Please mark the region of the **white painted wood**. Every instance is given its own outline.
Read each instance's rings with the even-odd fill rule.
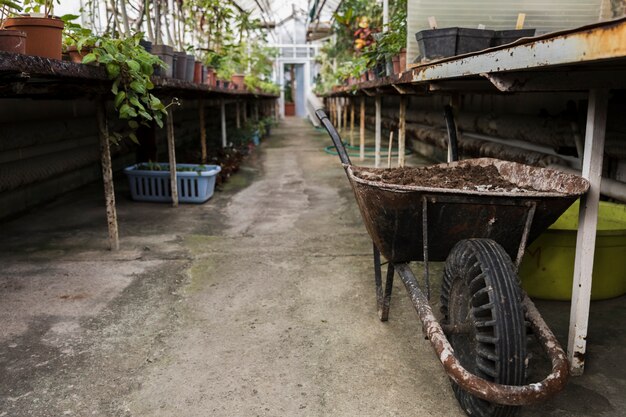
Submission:
[[[375,101],[375,167],[380,167],[381,157],[381,96],[376,94]]]
[[[225,104],[223,100],[222,100],[220,105],[221,111],[221,124],[222,142],[222,146],[224,149],[227,145],[227,136],[226,121],[225,108]]]
[[[581,375],[584,370],[592,278],[596,236],[599,198],[604,149],[608,99],[608,90],[604,89],[590,90],[587,117],[587,122],[583,160],[583,177],[589,180],[591,185],[588,193],[581,198],[573,283],[568,344],[568,358],[570,362],[570,370],[573,375]]]

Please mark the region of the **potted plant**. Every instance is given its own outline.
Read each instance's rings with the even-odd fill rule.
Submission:
[[[81,25],[72,21],[79,16],[69,15],[61,17],[64,21],[65,25],[63,32],[63,50],[68,55],[71,62],[78,63],[82,63],[83,59],[91,50],[95,41],[90,30],[81,26]]]
[[[6,19],[5,28],[23,31],[27,34],[26,54],[61,60],[62,54],[62,33],[64,26],[64,22],[59,18],[53,16],[55,1],[58,5],[59,0],[24,0],[24,10],[28,15],[13,16]],[[35,14],[41,15],[41,17],[35,16]]]
[[[96,62],[105,66],[108,77],[112,82],[111,92],[114,96],[114,106],[118,113],[120,119],[127,121],[127,130],[121,133],[113,131],[111,139],[116,142],[127,136],[134,142],[138,142],[135,132],[141,125],[148,126],[153,122],[162,129],[163,125],[163,119],[167,114],[167,108],[157,97],[149,92],[155,87],[150,80],[155,67],[161,67],[165,64],[157,57],[149,53],[139,44],[142,34],[138,32],[136,35],[123,39],[113,39],[106,37],[90,37],[88,42],[93,43],[93,50],[83,58],[83,63],[87,64]]]
[[[0,0],[0,51],[24,54],[26,51],[26,33],[22,31],[5,29],[6,18],[12,13],[16,13],[21,11],[21,6],[17,2],[10,0]]]

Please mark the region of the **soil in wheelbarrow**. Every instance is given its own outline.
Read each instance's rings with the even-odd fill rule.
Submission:
[[[485,166],[470,165],[453,167],[442,166],[422,167],[407,167],[390,169],[354,168],[353,172],[357,177],[371,181],[378,181],[390,184],[415,186],[433,188],[440,188],[466,190],[510,192],[538,191],[531,187],[522,186],[512,183],[500,175],[498,169],[492,165]]]

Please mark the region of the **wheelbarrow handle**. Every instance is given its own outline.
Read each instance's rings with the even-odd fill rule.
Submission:
[[[326,114],[323,109],[318,109],[314,112],[322,124],[329,134],[338,153],[340,159],[343,164],[351,165],[351,162],[347,152],[341,138],[339,134],[331,122]]]

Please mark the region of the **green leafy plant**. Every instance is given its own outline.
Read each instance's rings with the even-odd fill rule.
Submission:
[[[60,4],[60,0],[24,0],[24,12],[29,13],[42,13],[46,17],[53,17],[55,4]]]
[[[83,58],[83,63],[88,64],[94,62],[104,65],[109,79],[113,81],[111,91],[114,96],[114,106],[118,113],[120,119],[127,121],[128,130],[125,134],[113,133],[112,141],[116,142],[126,136],[137,142],[135,131],[140,125],[149,126],[153,121],[159,127],[163,128],[163,117],[167,115],[167,107],[154,95],[149,92],[155,87],[150,78],[153,73],[155,66],[164,66],[163,62],[157,57],[147,52],[139,44],[142,34],[138,33],[125,39],[113,39],[106,37],[95,37],[91,36],[87,39],[77,41],[82,43],[94,41],[92,51]]]
[[[18,1],[12,0],[0,0],[0,30],[3,30],[5,25],[6,19],[10,14],[21,12],[22,8]]]

